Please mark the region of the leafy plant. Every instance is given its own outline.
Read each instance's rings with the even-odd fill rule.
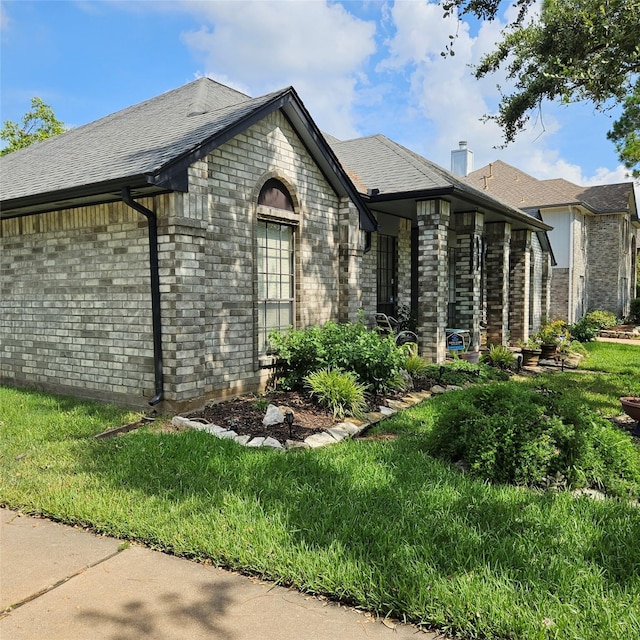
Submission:
[[[410,375],[413,380],[425,377],[429,367],[428,363],[421,357],[416,354],[409,354],[403,362],[403,369]]]
[[[640,296],[631,300],[630,305],[630,317],[632,322],[636,322],[640,323]]]
[[[584,316],[568,328],[573,338],[581,342],[589,342],[595,339],[599,332],[599,327],[586,316]]]
[[[629,436],[616,428],[604,418],[586,409],[583,403],[544,388],[536,389],[523,385],[497,383],[473,388],[446,403],[427,442],[431,453],[452,461],[463,461],[473,473],[491,482],[545,487],[550,477],[564,477],[568,487],[592,486],[615,495],[636,496],[640,493],[640,455]]]
[[[516,357],[510,349],[503,345],[497,344],[495,345],[491,345],[488,352],[482,356],[482,361],[485,363],[503,370],[513,369],[516,364]]]
[[[544,344],[557,346],[562,342],[571,338],[566,322],[560,319],[557,319],[553,321],[545,321],[540,328],[534,335],[534,338]]]
[[[341,419],[349,415],[354,417],[361,418],[366,410],[365,392],[366,386],[358,382],[356,374],[352,372],[347,372],[328,368],[313,372],[304,378],[309,388],[311,395],[316,397],[319,403],[333,412],[336,418]]]
[[[614,313],[604,310],[595,310],[588,313],[586,317],[589,321],[600,329],[606,329],[615,326],[618,322]]]
[[[340,323],[328,322],[323,326],[291,331],[285,335],[274,331],[269,337],[275,353],[280,361],[281,370],[280,385],[287,389],[302,388],[305,377],[312,372],[322,368],[338,369],[355,372],[359,381],[368,386],[379,388],[393,389],[402,386],[400,372],[407,353],[407,349],[396,345],[392,336],[380,336],[378,332],[367,329],[363,323]]]

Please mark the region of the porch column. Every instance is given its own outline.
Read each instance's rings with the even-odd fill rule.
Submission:
[[[398,284],[397,293],[397,309],[404,306],[410,308],[411,304],[411,221],[407,219],[399,219],[397,267],[397,280]],[[410,311],[415,312],[415,310]]]
[[[358,310],[362,307],[362,289],[360,285],[363,248],[363,234],[360,230],[357,210],[348,198],[343,198],[340,203],[339,217],[340,233],[339,258],[339,293],[338,320],[342,322],[357,321]]]
[[[511,231],[510,222],[487,223],[485,236],[487,241],[486,266],[487,276],[487,342],[491,344],[507,344],[508,340],[509,318],[509,262]]]
[[[482,316],[482,241],[484,222],[483,214],[476,212],[466,212],[453,215],[457,237],[456,244],[457,253],[456,270],[456,292],[455,327],[471,331],[471,348],[475,351],[479,349],[480,343],[480,324]]]
[[[541,315],[543,319],[550,319],[551,293],[551,285],[553,270],[551,257],[550,253],[545,251],[543,254],[542,279],[541,304]]]
[[[531,230],[516,230],[512,234],[510,257],[510,278],[509,287],[510,291],[509,318],[510,341],[514,344],[521,340],[526,341],[529,336],[530,314],[530,298],[532,294],[531,277],[531,253],[532,247]]]
[[[446,345],[445,332],[447,317],[448,291],[448,253],[447,240],[450,215],[450,204],[442,200],[426,200],[417,202],[418,242],[418,332],[420,353],[428,360],[435,362],[443,362],[446,356]]]

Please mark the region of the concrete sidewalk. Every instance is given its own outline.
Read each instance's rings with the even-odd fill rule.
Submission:
[[[95,640],[145,640],[201,639],[216,640],[403,640],[407,639],[434,640],[437,636],[410,626],[377,619],[369,615],[287,589],[212,567],[202,565],[141,547],[122,545],[120,540],[95,535],[43,519],[28,517],[0,508],[0,638],[15,640],[41,638],[48,640],[70,640],[91,638]]]

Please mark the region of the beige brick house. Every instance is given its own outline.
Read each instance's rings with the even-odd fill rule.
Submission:
[[[383,136],[343,142],[322,135],[292,87],[255,99],[205,78],[0,159],[2,174],[0,232],[0,383],[42,388],[133,405],[162,403],[169,409],[197,406],[208,400],[259,389],[270,373],[266,337],[270,330],[355,319],[361,308],[370,323],[377,309],[395,313],[400,303],[413,307],[423,354],[437,362],[445,358],[445,327],[453,325],[469,329],[477,346],[482,322],[493,342],[526,335],[546,309],[551,260],[544,222],[510,205],[501,203]]]
[[[632,182],[597,186],[584,188],[562,179],[538,180],[500,160],[470,173],[466,180],[470,185],[541,218],[553,228],[549,236],[556,263],[552,271],[550,307],[550,316],[573,323],[591,310],[600,309],[609,310],[621,318],[628,316],[630,300],[636,296],[636,270],[640,221]]]

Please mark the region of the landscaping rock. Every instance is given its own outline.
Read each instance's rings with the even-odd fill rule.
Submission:
[[[348,437],[349,437],[349,433],[346,431],[338,427],[334,427],[327,430],[327,434],[328,433],[338,442]]]
[[[446,391],[445,387],[444,387],[440,385],[434,385],[431,389],[431,393],[436,395],[444,393]]]
[[[317,448],[332,444],[336,442],[334,438],[330,434],[326,432],[314,434],[306,438],[304,442],[308,444],[312,448]]]
[[[362,429],[352,422],[345,421],[337,424],[336,427],[345,431],[348,435],[353,436],[358,434]]]
[[[283,448],[282,444],[277,440],[271,437],[266,437],[262,443],[262,447],[272,448],[275,449],[282,450]]]
[[[310,449],[309,445],[304,442],[299,441],[295,440],[286,440],[285,445],[286,450],[306,449]]]
[[[261,447],[265,439],[264,437],[256,437],[249,441],[246,445],[248,447]]]
[[[379,409],[379,413],[385,416],[389,416],[393,415],[398,412],[397,411],[389,407],[385,406],[380,406]]]
[[[270,404],[267,409],[265,416],[262,421],[264,426],[270,426],[284,423],[285,417],[284,413],[281,409],[274,405]]]
[[[239,435],[234,438],[237,443],[243,446],[247,445],[247,444],[251,438],[251,436],[247,435]]]

